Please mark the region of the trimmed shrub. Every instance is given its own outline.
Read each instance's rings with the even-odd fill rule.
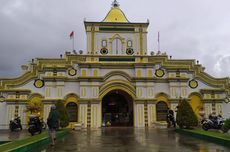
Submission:
[[[60,127],[63,128],[68,126],[69,124],[69,116],[66,108],[63,102],[62,101],[58,101],[55,105],[57,110],[59,114],[60,122]]]
[[[176,119],[176,122],[180,128],[187,128],[196,127],[198,125],[198,121],[197,117],[192,109],[191,105],[184,99],[183,100],[179,102],[178,107]]]
[[[230,118],[226,119],[223,126],[222,127],[223,132],[225,132],[225,133],[229,131],[230,127]]]

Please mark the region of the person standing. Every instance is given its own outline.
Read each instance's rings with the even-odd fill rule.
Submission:
[[[169,107],[167,110],[167,117],[168,129],[171,125],[171,122],[174,128],[176,127],[175,117],[174,119],[174,114],[173,109],[172,111]]]
[[[59,127],[59,121],[60,123],[58,111],[56,110],[56,106],[54,105],[50,107],[52,108],[51,109],[49,115],[47,119],[48,131],[51,141],[51,146],[54,146],[55,145],[56,135],[56,131]]]

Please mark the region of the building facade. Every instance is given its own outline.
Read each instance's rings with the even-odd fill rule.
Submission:
[[[221,114],[225,117],[230,117],[229,108],[230,86],[230,82],[229,78],[215,78],[204,72],[204,67],[194,60],[173,59],[165,53],[158,52],[147,55],[147,30],[149,23],[131,23],[126,17],[115,0],[112,5],[111,9],[106,16],[101,22],[84,22],[87,39],[87,49],[85,53],[70,52],[66,52],[64,57],[56,58],[37,58],[27,65],[22,65],[23,74],[19,77],[14,79],[0,78],[0,91],[1,95],[0,110],[0,129],[7,129],[10,120],[15,117],[20,115],[25,128],[29,117],[28,116],[32,113],[38,114],[46,120],[51,106],[58,101],[64,102],[68,112],[72,123],[81,122],[84,127],[98,128],[104,126],[109,123],[113,126],[151,127],[157,122],[164,122],[166,118],[166,112],[168,107],[175,111],[179,101],[183,98],[189,102],[198,117],[206,116],[213,112],[217,114]],[[38,110],[33,112],[27,110],[30,105],[41,106]]]

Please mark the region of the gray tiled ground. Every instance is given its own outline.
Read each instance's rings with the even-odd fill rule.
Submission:
[[[53,147],[48,146],[42,150],[39,150],[39,152],[49,152],[53,151],[58,152],[229,152],[230,148],[229,148],[211,143],[205,141],[182,135],[177,134],[173,130],[161,129],[147,129],[125,128],[104,128],[95,130],[76,131],[72,131],[70,135],[69,135],[60,143]]]
[[[7,141],[18,140],[31,136],[28,132],[27,130],[18,131],[12,132],[8,130],[0,130],[0,141]]]

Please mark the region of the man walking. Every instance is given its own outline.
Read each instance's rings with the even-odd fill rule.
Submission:
[[[54,146],[55,145],[56,135],[56,129],[60,128],[59,127],[59,115],[56,109],[56,106],[54,105],[50,107],[52,108],[51,109],[47,120],[47,124],[49,129],[48,130],[51,141],[51,146]]]

